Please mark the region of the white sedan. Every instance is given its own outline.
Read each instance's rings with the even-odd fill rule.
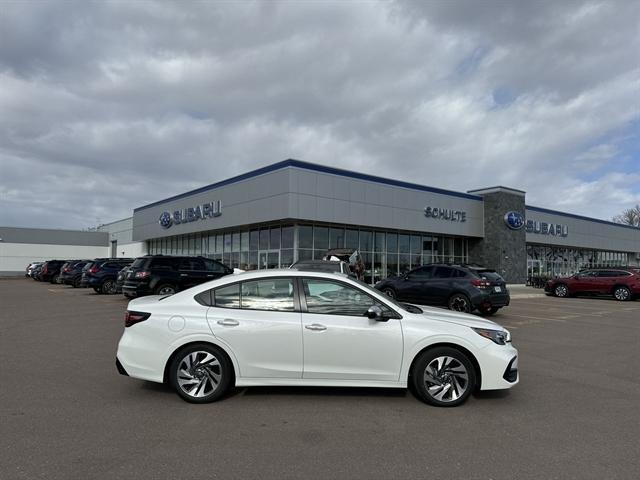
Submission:
[[[214,402],[233,386],[243,387],[264,385],[296,386],[412,388],[421,400],[436,406],[455,406],[463,403],[474,390],[508,389],[518,383],[517,350],[512,346],[509,332],[495,323],[475,316],[433,308],[421,308],[397,302],[362,282],[338,273],[306,272],[289,269],[248,272],[224,277],[169,296],[149,296],[130,301],[125,317],[125,329],[118,346],[116,365],[121,374],[148,381],[169,383],[183,399],[196,403]]]

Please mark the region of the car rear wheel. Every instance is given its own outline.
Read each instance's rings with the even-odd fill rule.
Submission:
[[[624,286],[620,286],[615,288],[613,293],[616,300],[622,301],[626,301],[630,299],[631,297],[631,293],[629,289]]]
[[[564,284],[559,284],[555,286],[554,291],[555,296],[562,298],[568,297],[569,296],[569,292],[568,287]]]
[[[452,407],[457,406],[465,402],[476,386],[476,372],[469,358],[463,353],[455,348],[445,347],[439,347],[422,353],[416,362],[412,372],[412,381],[416,394],[420,400],[431,405],[445,407]]]
[[[79,288],[80,286],[81,280],[79,278],[74,281],[73,282],[72,284],[73,288]]]
[[[492,307],[488,308],[484,308],[480,309],[480,311],[483,315],[490,316],[496,313],[497,313],[500,308],[501,307]]]
[[[116,292],[116,284],[114,280],[112,280],[108,279],[102,283],[100,290],[102,294],[115,294]]]
[[[58,277],[59,276],[55,275],[51,277],[50,282],[52,284],[54,284],[58,283]]]
[[[393,299],[397,298],[396,297],[396,292],[391,288],[384,288],[382,291],[384,294]]]
[[[159,286],[158,286],[155,291],[156,295],[172,295],[176,293],[176,289],[175,286],[168,284],[164,284]]]
[[[471,303],[467,296],[463,294],[455,294],[450,297],[448,304],[448,309],[460,312],[469,313],[472,311]]]
[[[207,403],[215,401],[225,394],[232,382],[233,370],[228,357],[218,347],[207,344],[195,344],[187,347],[177,353],[170,366],[170,382],[180,396],[185,400],[192,403]]]

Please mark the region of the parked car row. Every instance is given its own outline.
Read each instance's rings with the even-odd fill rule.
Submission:
[[[88,287],[101,294],[110,294],[123,293],[126,297],[131,298],[148,295],[169,295],[213,279],[232,273],[232,269],[217,261],[202,257],[149,255],[137,258],[98,258],[90,260],[50,260],[46,262],[33,262],[27,266],[26,275],[36,280],[69,285],[75,288]]]
[[[616,300],[625,301],[640,297],[640,267],[603,267],[584,270],[569,277],[560,277],[546,281],[545,292],[549,295],[553,295],[560,298],[581,295],[602,295],[613,296]]]
[[[102,294],[123,293],[128,299],[150,295],[169,295],[234,272],[233,269],[215,260],[203,257],[148,255],[139,258],[99,258],[91,260],[51,260],[41,265],[30,264],[27,268],[27,274],[38,280],[66,284],[75,287],[89,287]],[[510,303],[509,291],[503,278],[493,270],[477,266],[458,264],[432,264],[419,267],[401,276],[387,278],[377,283],[374,288],[399,301],[425,305],[444,306],[456,311],[470,313],[477,310],[484,315],[491,315]],[[335,272],[344,274],[357,279],[357,275],[348,263],[342,260],[310,260],[296,262],[289,268],[304,271]]]

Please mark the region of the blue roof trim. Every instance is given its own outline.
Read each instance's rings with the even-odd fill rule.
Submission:
[[[482,201],[482,197],[475,195],[432,187],[365,174],[301,161],[293,159],[288,159],[243,174],[212,184],[155,202],[139,207],[134,209],[134,213],[149,208],[193,195],[248,179],[288,167],[293,167],[351,178],[417,190],[479,201]]]
[[[544,213],[563,216],[592,222],[597,223],[618,227],[627,228],[640,231],[638,227],[622,224],[604,220],[563,212],[553,210],[544,208],[525,205],[525,208],[531,210],[539,212]]]

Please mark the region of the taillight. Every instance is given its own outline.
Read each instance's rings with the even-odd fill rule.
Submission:
[[[93,266],[87,271],[90,273],[94,274],[98,272],[99,270],[98,266]]]
[[[47,274],[48,271],[48,267],[46,266],[44,266],[42,270],[43,275],[44,274]]]
[[[143,321],[149,318],[151,314],[146,312],[126,311],[124,319],[125,321],[125,328],[131,326],[135,324]]]
[[[475,287],[482,288],[487,288],[491,286],[490,282],[484,281],[486,280],[476,279],[472,279],[471,282]]]
[[[135,273],[135,278],[138,279],[144,279],[150,276],[150,271],[139,271]]]

